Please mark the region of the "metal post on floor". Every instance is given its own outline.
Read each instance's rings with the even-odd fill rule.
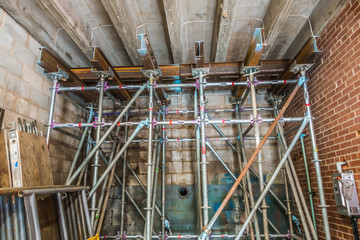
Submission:
[[[246,165],[247,163],[247,158],[245,150],[244,141],[244,139],[242,133],[242,129],[241,124],[237,124],[238,134],[239,132],[239,138],[237,141],[237,147],[238,154],[241,153],[241,155],[243,162],[244,163],[240,162],[241,166],[239,167],[242,172],[243,168],[242,164]],[[249,195],[249,200],[251,208],[253,208],[255,203],[253,191],[251,181],[250,174],[248,171],[246,174],[246,179],[245,183],[247,183]],[[253,220],[254,226],[255,236],[257,240],[260,240],[260,230],[257,215],[255,212]],[[237,103],[236,108],[236,118],[240,120],[239,105]],[[244,94],[244,99],[245,97],[249,92],[248,90],[246,95]],[[242,100],[243,103],[245,99]]]
[[[126,182],[126,178],[127,160],[127,151],[125,151],[123,157],[122,182],[123,184],[121,190],[122,188],[121,201],[121,210],[120,229],[120,235],[123,236],[125,232],[124,231],[124,225],[125,215],[124,217],[125,209],[125,200]],[[128,126],[125,126],[124,135],[124,141],[127,141],[128,133]],[[126,117],[126,121],[128,121],[128,114],[126,114],[125,119]]]
[[[305,147],[304,140],[305,134],[302,134],[300,137],[302,149],[303,158],[304,162],[305,172],[307,180],[307,184],[309,197],[311,211],[313,223],[316,233],[317,231],[316,224],[316,220],[314,208],[313,198],[312,196],[313,194],[311,186],[310,177],[308,169],[308,165],[307,160]]]
[[[152,169],[152,142],[153,126],[151,123],[148,127],[148,148],[147,169],[147,185],[146,206],[146,219],[144,231],[144,238],[145,240],[149,240],[151,235],[150,236],[151,230],[151,196],[152,190],[151,192],[152,182],[151,183],[152,177],[151,178]],[[148,121],[152,122],[153,116],[153,96],[154,88],[153,83],[154,85],[154,75],[150,73],[149,82],[149,106]]]
[[[24,196],[24,202],[26,213],[27,223],[29,227],[29,233],[28,235],[30,239],[35,240],[41,240],[41,236],[40,225],[38,216],[38,212],[35,194],[33,192],[32,194]]]
[[[260,141],[260,128],[259,126],[261,122],[261,119],[257,112],[256,91],[255,87],[256,85],[256,78],[254,75],[253,69],[248,69],[250,70],[249,75],[250,87],[251,97],[251,101],[253,112],[253,125],[255,132],[255,137],[256,147],[259,145]],[[264,187],[263,163],[262,152],[260,151],[257,156],[258,170],[259,177],[260,191],[261,192],[263,191]],[[265,198],[264,199],[261,207],[263,211],[262,215],[263,219],[263,224],[265,240],[269,240],[269,232],[267,220],[268,219],[267,214],[267,210],[268,206],[267,206]]]
[[[300,217],[305,232],[306,238],[310,239],[312,234],[313,239],[317,239],[317,237],[313,227],[312,227],[311,223],[309,224],[307,217],[309,216],[308,214],[308,210],[302,192],[300,185],[297,178],[296,172],[292,171],[290,165],[291,167],[292,160],[290,154],[288,157],[288,161],[285,162],[285,168],[286,172],[292,191]],[[277,129],[279,140],[280,147],[282,148],[283,152],[286,152],[288,148],[285,138],[283,134],[283,130],[280,124],[278,122],[277,125]],[[275,106],[274,111],[275,115],[277,114],[277,110],[278,104],[276,101],[274,105]]]
[[[251,220],[251,219],[256,211],[257,207],[258,209],[262,203],[262,201],[265,197],[268,191],[275,180],[280,171],[281,171],[282,167],[286,161],[292,150],[299,138],[302,132],[310,120],[307,118],[305,118],[302,124],[297,133],[293,139],[289,147],[285,153],[283,157],[279,163],[268,183],[259,197],[254,207],[249,215],[249,216],[244,223],[241,228],[235,239],[236,240],[240,240],[240,239],[243,235],[245,231],[247,226]],[[310,239],[312,238],[308,238],[306,239]]]
[[[198,222],[197,220],[198,226],[198,233],[200,233],[201,232],[203,220],[202,211],[201,206],[202,208],[202,197],[201,199],[202,194],[201,171],[201,162],[200,139],[200,129],[199,125],[194,125],[195,127],[195,135],[196,155],[196,167],[197,165],[196,172],[197,170],[196,177],[196,182],[197,186],[196,190],[197,210],[197,216]],[[194,119],[198,119],[198,91],[195,87],[194,96]]]
[[[199,88],[200,110],[200,125],[201,147],[201,159],[202,191],[202,199],[203,221],[203,225],[205,226],[208,224],[209,218],[208,192],[207,187],[207,167],[206,150],[206,146],[205,123],[205,103],[204,88],[205,78],[204,74],[206,74],[206,72],[205,72],[200,69],[197,76],[199,80]]]
[[[63,205],[61,194],[62,193],[58,193],[56,194],[57,206],[58,213],[60,220],[60,233],[62,237],[63,240],[67,240],[69,239],[68,234],[65,218],[64,210]]]
[[[282,109],[279,113],[278,115],[272,123],[266,134],[264,136],[259,145],[254,152],[248,162],[244,167],[243,170],[229,191],[225,198],[221,204],[208,224],[204,226],[203,230],[200,236],[199,235],[199,240],[204,240],[210,233],[211,229],[223,210],[239,184],[246,173],[255,159],[261,149],[281,118],[288,107],[295,96],[297,92],[302,85],[303,83],[303,79],[299,79],[298,83],[289,96]]]
[[[309,94],[306,80],[303,86],[306,110],[307,117],[310,119],[309,126],[310,137],[312,146],[313,154],[313,161],[315,168],[318,190],[320,201],[321,214],[323,219],[323,223],[326,240],[330,240],[331,238],[330,232],[329,225],[327,210],[326,208],[328,207],[326,204],[323,185],[320,165],[320,161],[319,159],[315,133],[313,120],[311,111]],[[306,72],[304,68],[300,73],[303,78],[306,78]]]
[[[99,143],[101,134],[102,122],[103,101],[104,95],[104,88],[105,80],[111,75],[109,72],[101,71],[102,72],[97,72],[97,75],[100,79],[98,86],[99,90],[98,112],[98,114],[96,124],[96,143]],[[99,169],[100,168],[99,159],[99,151],[96,151],[92,167],[93,167],[93,173],[92,186],[94,187],[97,181]],[[96,205],[97,199],[96,193],[95,191],[91,200],[91,209],[90,207],[91,215],[91,221],[94,229],[95,215],[97,209]]]
[[[54,113],[55,103],[56,94],[59,88],[58,80],[59,81],[64,79],[68,79],[69,77],[68,73],[59,68],[57,72],[45,73],[45,75],[49,77],[52,81],[53,84],[51,90],[52,91],[51,96],[50,104],[49,109],[49,114],[47,128],[46,142],[48,147],[49,147],[50,135],[53,124],[53,117]]]
[[[112,185],[112,181],[108,181],[109,177],[107,176],[104,181],[104,183],[101,189],[101,193],[98,202],[98,207],[96,211],[96,219],[93,225],[94,227],[93,226],[94,232],[98,227],[98,223],[100,222],[99,218],[103,218],[101,211],[102,213],[105,207],[106,209],[107,201],[106,197],[107,193],[106,191],[107,189],[109,184]],[[117,126],[115,133],[115,139],[113,142],[110,155],[109,161],[110,163],[113,159],[115,155],[117,150],[119,150],[118,141],[119,143],[118,137],[119,139],[120,126]]]
[[[165,239],[165,218],[166,220],[165,213],[165,203],[166,199],[165,195],[166,179],[165,180],[166,174],[166,165],[165,167],[166,161],[166,140],[165,142],[166,136],[165,125],[163,125],[162,128],[162,140],[163,138],[162,147],[162,168],[161,187],[161,233],[162,239]],[[164,110],[162,118],[163,117],[164,122],[165,121],[166,115]]]

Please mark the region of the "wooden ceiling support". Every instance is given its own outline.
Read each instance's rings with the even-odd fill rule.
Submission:
[[[100,48],[101,47],[93,47],[93,57],[91,61],[90,60],[91,63],[97,71],[105,71],[111,69],[114,73],[114,77],[112,80],[114,85],[123,85],[123,83],[111,64],[104,54]],[[119,91],[114,91],[114,94],[118,97],[123,101],[129,101],[131,98],[131,96],[127,90],[124,89]]]
[[[62,63],[53,56],[46,48],[42,48],[41,50],[40,59],[37,63],[39,65],[47,72],[57,72],[59,68],[60,68],[69,74],[69,79],[66,81],[61,82],[65,86],[80,86],[84,85],[83,81],[82,81],[68,68]],[[79,91],[75,93],[81,96],[86,100],[84,101],[90,101],[97,100],[98,98],[97,93],[88,91]],[[89,67],[90,71],[92,70]]]
[[[290,68],[294,63],[299,64],[305,64],[312,63],[321,55],[322,51],[318,49],[317,44],[317,36],[311,36],[301,49],[292,62],[289,66],[289,67],[282,76],[281,79],[285,79],[294,78],[294,73],[292,73]],[[280,85],[276,86],[273,86],[271,90],[273,94],[277,95],[285,91],[289,86],[285,85],[280,86]]]
[[[192,78],[192,68],[196,68],[195,64],[176,64],[172,65],[158,65],[162,73],[162,77],[163,81],[168,80],[166,79],[172,80],[179,79]],[[240,68],[244,62],[227,62],[225,63],[204,63],[204,68],[210,68],[210,73],[206,76],[211,76],[215,77],[220,76],[226,76],[239,78],[240,74]],[[260,68],[260,74],[276,74],[281,75],[287,70],[290,65],[292,61],[290,60],[262,60]],[[114,70],[125,83],[129,81],[139,80],[140,81],[145,81],[146,78],[141,71],[142,67],[138,66],[123,66],[119,67],[114,67]],[[74,68],[70,71],[83,81],[97,81],[97,79],[91,71],[91,68]]]

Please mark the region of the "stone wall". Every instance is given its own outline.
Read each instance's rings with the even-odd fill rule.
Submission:
[[[40,53],[40,44],[13,19],[4,11],[0,7],[0,107],[5,109],[4,123],[14,122],[17,124],[18,118],[25,119],[29,121],[37,120],[39,130],[46,135],[46,129],[43,124],[47,124],[50,98],[51,93],[49,89],[52,83],[45,76],[41,67],[36,64]],[[66,136],[52,130],[50,150],[50,158],[53,174],[54,184],[63,184],[65,179],[75,152],[77,140]],[[80,121],[83,117],[83,113],[72,104],[66,101],[59,95],[57,94],[54,118],[56,122],[63,122]],[[73,129],[74,133],[78,133],[78,129]]]

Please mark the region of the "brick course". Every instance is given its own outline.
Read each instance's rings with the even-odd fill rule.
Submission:
[[[350,170],[354,170],[358,192],[360,191],[360,139],[357,133],[360,129],[360,17],[360,5],[358,0],[349,0],[345,4],[323,30],[319,36],[318,47],[324,52],[322,57],[309,73],[310,80],[308,85],[317,139],[319,157],[321,161],[321,168],[324,185],[326,204],[329,205],[328,212],[332,239],[353,239],[352,230],[349,219],[338,214],[336,210],[331,180],[331,174],[336,172],[335,162],[342,161],[347,161]],[[305,144],[312,186],[314,191],[318,191],[314,167],[311,161],[313,160],[311,144],[308,130],[306,130]],[[302,116],[305,107],[303,95],[300,90],[286,114],[290,116]],[[297,144],[293,151],[293,155],[299,179],[305,179],[305,172],[302,158],[301,145]],[[322,224],[322,218],[321,209],[316,207],[316,218],[319,235],[319,239],[325,239]],[[306,181],[301,181],[303,191],[307,192]],[[315,206],[320,205],[318,194],[314,200]],[[295,124],[288,124],[287,127],[291,128]]]

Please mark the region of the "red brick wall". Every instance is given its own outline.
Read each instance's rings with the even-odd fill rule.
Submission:
[[[329,205],[328,212],[332,239],[353,239],[352,230],[349,219],[337,214],[331,180],[331,174],[336,172],[335,162],[346,160],[349,167],[355,174],[358,192],[360,195],[360,0],[348,0],[323,30],[319,36],[318,47],[323,51],[323,55],[309,73],[309,79],[308,86],[314,120],[319,155],[324,185],[326,204]],[[293,151],[294,160],[304,192],[307,193],[305,173],[300,144],[297,144]],[[312,186],[314,191],[318,191],[314,167],[311,144],[308,130],[306,130],[305,144]],[[303,116],[305,108],[304,104],[303,91],[300,90],[287,112],[286,116]],[[325,239],[323,230],[321,209],[317,207],[320,203],[317,195],[315,199],[317,225],[320,239]]]

